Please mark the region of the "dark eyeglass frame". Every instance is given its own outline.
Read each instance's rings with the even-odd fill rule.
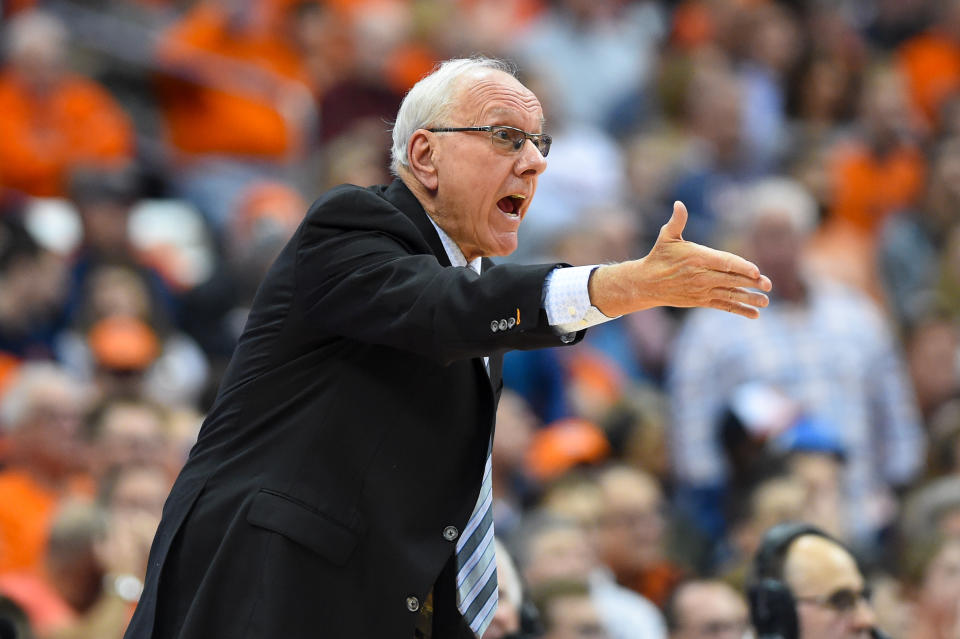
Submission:
[[[848,588],[840,589],[828,595],[822,596],[800,597],[795,598],[797,602],[811,603],[828,608],[840,614],[848,614],[856,609],[857,605],[862,601],[869,604],[872,594],[871,589],[867,587],[857,591]]]
[[[531,133],[515,127],[504,125],[488,125],[472,127],[440,127],[425,129],[434,133],[457,132],[491,132],[491,140],[496,144],[508,143],[505,148],[509,148],[513,151],[520,151],[524,143],[528,138],[545,159],[548,155],[552,142],[552,136],[544,133],[539,134]],[[511,132],[522,135],[522,137],[498,137],[498,133]]]

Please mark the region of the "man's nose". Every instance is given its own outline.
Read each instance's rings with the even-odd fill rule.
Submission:
[[[519,156],[515,165],[516,174],[519,176],[529,175],[536,176],[543,173],[547,166],[547,161],[532,140],[526,139],[519,152]]]
[[[870,603],[864,599],[860,599],[855,610],[853,612],[852,619],[853,627],[858,630],[868,630],[872,628],[876,625],[876,615]]]

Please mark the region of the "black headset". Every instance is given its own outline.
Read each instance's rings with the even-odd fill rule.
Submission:
[[[773,526],[765,534],[755,558],[748,588],[748,597],[751,619],[757,639],[798,639],[799,627],[794,596],[783,579],[783,565],[790,546],[797,538],[806,535],[815,535],[829,540],[844,548],[853,556],[852,552],[841,542],[818,527],[805,523],[789,522]],[[873,639],[890,639],[881,630],[874,628],[870,630]]]

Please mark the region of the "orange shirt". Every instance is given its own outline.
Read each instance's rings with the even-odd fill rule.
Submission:
[[[107,164],[126,160],[132,156],[134,135],[130,120],[109,94],[95,83],[79,76],[66,75],[49,94],[40,95],[28,90],[14,73],[10,71],[0,74],[0,145],[0,184],[37,196],[63,196],[66,191],[66,180],[71,169],[82,164]]]
[[[960,89],[960,43],[934,32],[929,32],[910,39],[903,44],[897,54],[899,66],[906,80],[912,101],[926,117],[929,122],[935,122],[942,102],[953,92]]]
[[[683,578],[684,574],[682,570],[668,561],[664,560],[638,575],[631,583],[621,584],[640,594],[661,608],[665,605],[670,593]]]
[[[266,28],[252,16],[248,27],[231,27],[226,14],[214,6],[200,4],[166,34],[159,53],[160,63],[168,72],[161,82],[161,105],[173,147],[189,153],[231,154],[281,159],[288,154],[301,132],[296,127],[297,117],[284,117],[281,109],[298,89],[303,97],[306,85],[301,63],[293,49],[279,37],[277,28]]]
[[[60,497],[51,490],[40,485],[26,473],[18,470],[8,470],[0,473],[0,575],[13,572],[29,572],[38,574],[42,569],[51,520]]]
[[[850,146],[837,151],[832,160],[832,171],[835,181],[831,215],[835,220],[848,222],[859,230],[872,235],[890,213],[914,204],[921,192],[925,177],[925,164],[922,154],[915,147],[903,146],[880,158],[861,146]]]
[[[51,523],[57,508],[64,498],[72,497],[90,499],[95,493],[95,484],[92,478],[85,474],[77,474],[70,477],[60,492],[42,485],[25,472],[14,467],[0,472],[0,575],[11,573],[30,573],[43,576],[44,572],[44,561]]]

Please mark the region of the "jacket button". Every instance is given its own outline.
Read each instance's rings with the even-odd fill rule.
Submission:
[[[499,322],[499,330],[504,331],[508,329],[508,324],[506,319],[501,319]]]
[[[513,317],[507,318],[508,328],[513,328],[516,324],[516,319]]]
[[[413,596],[409,596],[406,600],[406,605],[407,609],[411,612],[416,612],[420,609],[420,604],[419,599]]]
[[[443,537],[448,541],[453,541],[457,539],[459,535],[459,532],[457,528],[453,526],[446,526],[443,531]]]
[[[499,323],[497,320],[493,320],[490,324],[490,328],[492,332],[497,332],[499,329]]]

